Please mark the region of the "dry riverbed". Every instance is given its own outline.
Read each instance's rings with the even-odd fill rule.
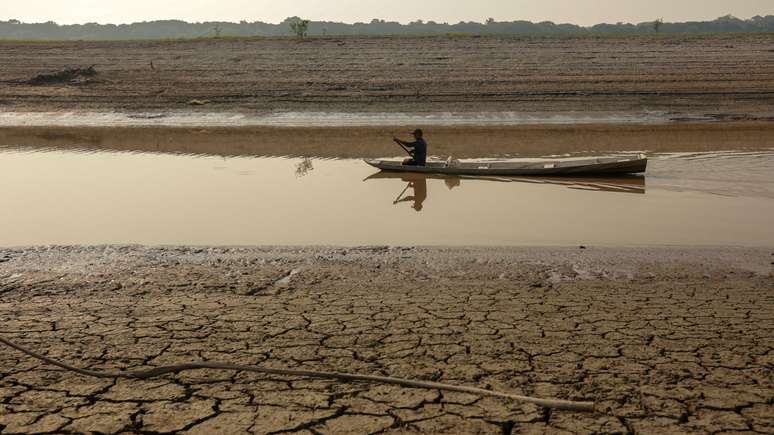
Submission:
[[[0,433],[86,432],[115,433],[516,433],[771,433],[774,429],[774,293],[771,249],[606,248],[475,249],[412,248],[158,248],[106,246],[0,249],[0,334],[49,356],[95,369],[133,369],[200,360],[396,376],[474,386],[545,397],[596,401],[596,414],[578,414],[468,395],[392,387],[215,371],[187,372],[151,381],[115,381],[90,379],[47,366],[9,349],[0,350]]]
[[[318,38],[305,41],[278,38],[175,41],[89,42],[0,42],[0,109],[8,112],[78,110],[101,112],[171,111],[188,108],[193,99],[206,104],[192,110],[262,113],[288,111],[353,112],[491,112],[514,111],[525,113],[636,114],[651,111],[667,112],[673,119],[707,115],[722,120],[770,119],[774,114],[774,38],[768,34],[747,35],[677,35],[622,37],[550,37],[528,36],[497,37],[351,38]],[[41,73],[94,65],[97,74],[57,83],[31,81]]]

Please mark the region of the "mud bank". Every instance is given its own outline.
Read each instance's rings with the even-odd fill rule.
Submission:
[[[53,432],[277,433],[533,433],[570,431],[577,433],[702,433],[733,432],[770,433],[774,427],[773,335],[774,309],[771,250],[719,248],[598,249],[594,248],[509,249],[382,247],[349,248],[241,248],[104,246],[0,249],[0,334],[51,356],[97,369],[131,369],[195,360],[378,374],[440,381],[542,396],[596,401],[596,414],[550,412],[531,406],[459,394],[223,372],[189,372],[149,382],[90,380],[54,369],[6,349],[0,352],[0,430],[4,433]]]
[[[748,35],[677,35],[622,37],[534,37],[317,38],[300,42],[292,39],[217,39],[189,41],[78,42],[1,42],[0,51],[0,107],[8,111],[166,111],[179,109],[265,113],[285,111],[348,112],[467,112],[496,111],[629,114],[650,111],[668,112],[674,117],[713,114],[729,118],[773,116],[774,62],[771,52],[773,37],[768,34]],[[42,73],[93,65],[97,73],[83,80],[40,86],[28,81]],[[205,106],[189,107],[191,101],[210,102]]]
[[[391,142],[392,135],[408,136],[409,126],[355,127],[125,127],[63,127],[16,126],[0,128],[0,146],[89,150],[106,150],[238,156],[294,156],[356,158],[393,156],[403,152]],[[774,147],[774,123],[753,122],[749,123],[707,123],[644,125],[531,125],[509,126],[451,126],[423,125],[432,155],[457,157],[538,156],[569,154],[596,154],[607,151],[670,152],[765,149]]]

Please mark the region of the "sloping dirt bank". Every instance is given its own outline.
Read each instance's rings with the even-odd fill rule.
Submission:
[[[354,158],[393,156],[403,152],[391,141],[393,134],[408,138],[407,127],[187,127],[0,127],[0,146],[67,149],[183,153],[231,156],[300,156]],[[676,124],[654,125],[540,125],[506,126],[424,126],[432,155],[457,157],[536,156],[617,151],[680,152],[774,148],[774,123],[750,123]]]
[[[634,114],[650,111],[666,112],[676,119],[689,115],[718,114],[723,120],[774,116],[774,35],[728,35],[665,35],[617,37],[529,37],[319,38],[300,42],[292,39],[101,42],[0,42],[0,108],[7,111],[59,111],[86,110],[96,112],[193,110],[271,113],[277,111],[442,113],[447,112],[599,113]],[[29,81],[37,75],[93,65],[97,74],[84,79],[43,85]],[[209,103],[197,109],[188,105],[193,99]]]
[[[398,247],[336,248],[158,248],[111,246],[0,249],[0,334],[53,357],[97,369],[130,369],[201,360],[387,375],[439,381],[542,396],[596,401],[596,414],[551,413],[533,406],[452,393],[214,371],[187,372],[153,381],[112,381],[88,379],[44,365],[5,348],[0,353],[0,430],[4,433],[48,432],[259,433],[536,433],[569,431],[577,433],[770,433],[774,428],[774,294],[771,250],[722,248],[580,249],[458,249]]]

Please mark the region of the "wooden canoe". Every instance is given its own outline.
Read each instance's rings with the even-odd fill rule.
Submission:
[[[459,161],[448,162],[444,161],[428,161],[425,166],[403,166],[402,161],[396,160],[365,159],[366,163],[383,171],[459,175],[490,176],[575,176],[629,174],[644,173],[647,168],[647,158],[642,155],[635,157],[608,157],[577,159],[517,161],[513,160]]]

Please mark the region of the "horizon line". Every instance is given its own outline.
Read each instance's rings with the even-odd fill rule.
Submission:
[[[289,16],[279,22],[241,20],[237,21],[226,20],[192,21],[176,18],[162,18],[120,23],[91,21],[83,22],[61,23],[53,20],[33,22],[29,22],[11,18],[0,20],[0,23],[10,23],[17,20],[18,24],[26,25],[47,24],[51,23],[61,26],[92,25],[111,26],[118,26],[170,21],[191,24],[205,24],[209,23],[232,24],[257,24],[280,25],[292,19],[301,19],[308,20],[312,23],[325,23],[349,25],[366,24],[372,24],[375,19],[385,24],[396,24],[407,26],[421,22],[421,25],[434,24],[442,25],[471,24],[485,25],[487,22],[473,21],[443,22],[419,19],[414,21],[405,22],[374,18],[370,21],[357,21],[353,22],[324,20],[318,20],[296,16]],[[556,22],[551,20],[533,21],[525,19],[503,20],[495,20],[494,23],[505,23],[526,22],[535,24],[550,23],[557,25],[572,25],[585,28],[593,27],[597,25],[608,24],[614,25],[621,24],[629,24],[634,25],[651,23],[663,18],[657,17],[650,21],[633,22],[629,21],[603,22],[587,25],[568,22]],[[712,22],[724,18],[731,18],[743,21],[748,21],[758,17],[764,18],[774,16],[757,14],[747,18],[742,18],[728,14],[709,20],[664,21],[664,24],[676,24]]]

